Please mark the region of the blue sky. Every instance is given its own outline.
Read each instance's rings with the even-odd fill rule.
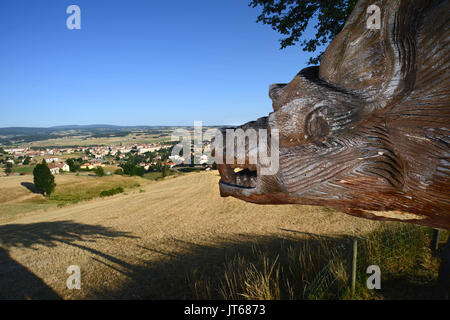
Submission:
[[[280,50],[278,41],[282,36],[268,26],[255,22],[260,10],[248,7],[249,0],[126,0],[107,1],[101,0],[1,0],[0,5],[0,106],[1,110],[0,127],[15,126],[46,126],[78,124],[155,125],[193,125],[193,120],[201,120],[205,125],[240,124],[268,114],[271,110],[271,102],[267,95],[269,84],[290,81],[298,71],[305,67],[311,54],[303,52],[298,46]],[[66,7],[76,3],[81,9],[81,30],[68,30],[66,26]]]

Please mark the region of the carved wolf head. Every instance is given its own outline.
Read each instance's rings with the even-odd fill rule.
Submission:
[[[241,126],[243,130],[265,128],[270,132],[279,131],[279,170],[271,175],[260,175],[261,163],[254,165],[238,165],[230,163],[218,165],[221,176],[220,189],[222,196],[233,196],[247,201],[264,204],[297,203],[332,207],[350,214],[372,219],[399,220],[450,229],[450,104],[449,72],[450,54],[449,18],[450,6],[448,1],[412,0],[363,1],[359,1],[340,34],[330,44],[322,58],[320,67],[312,67],[301,70],[289,84],[277,84],[270,86],[269,95],[273,102],[274,111],[267,116]],[[380,29],[367,29],[367,20],[372,16],[369,7],[374,3],[380,10]],[[236,167],[244,168],[241,172],[234,173]]]

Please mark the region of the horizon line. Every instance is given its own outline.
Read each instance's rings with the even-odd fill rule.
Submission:
[[[69,125],[64,125],[42,126],[10,126],[0,127],[0,129],[24,128],[49,129],[55,128],[72,127],[92,127],[96,126],[99,127],[103,126],[128,128],[143,127],[194,127],[194,125],[193,124],[189,125],[127,125],[105,124],[93,124],[81,125],[75,124],[71,124]],[[217,124],[213,125],[204,125],[202,126],[209,127],[235,126],[234,125],[226,124]]]

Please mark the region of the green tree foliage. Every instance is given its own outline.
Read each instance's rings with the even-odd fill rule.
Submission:
[[[161,160],[157,160],[157,162],[155,166],[154,166],[157,171],[161,171],[162,167],[162,163]]]
[[[80,171],[80,164],[82,161],[82,159],[81,158],[77,159],[70,158],[66,160],[66,162],[69,167],[71,172],[75,172]]]
[[[144,168],[140,166],[136,166],[135,172],[137,174],[135,175],[142,176],[140,177],[144,176],[145,172],[145,169]]]
[[[45,162],[45,159],[41,164],[37,164],[33,170],[34,182],[35,187],[46,196],[50,195],[54,190],[56,186],[55,182],[54,181],[54,177],[51,173],[49,168]]]
[[[326,44],[336,36],[342,29],[347,18],[356,4],[357,0],[252,0],[249,6],[254,7],[262,7],[262,12],[257,18],[257,22],[270,25],[272,29],[280,33],[286,37],[280,40],[281,49],[294,45],[299,42],[310,20],[316,15],[318,23],[314,27],[316,31],[314,38],[310,39],[303,39],[301,46],[303,51],[315,52],[318,46]],[[321,51],[317,56],[310,58],[309,64],[318,64],[323,53]]]
[[[138,175],[139,176],[143,176],[145,173],[145,169],[142,167],[129,162],[127,162],[121,166],[123,170],[124,174],[132,176]]]
[[[100,166],[98,166],[94,171],[97,176],[101,177],[105,176],[105,174],[104,169]]]
[[[123,170],[124,174],[132,176],[135,175],[135,168],[136,166],[132,163],[127,162],[127,163],[121,165],[121,166]]]
[[[23,165],[29,165],[31,160],[31,158],[27,156],[23,161]]]
[[[119,193],[123,193],[124,191],[124,189],[123,188],[119,186],[119,187],[103,191],[100,194],[101,197],[105,197],[114,195]]]
[[[10,174],[12,173],[12,167],[13,167],[12,163],[8,162],[6,162],[5,170],[5,174],[9,175]]]
[[[165,177],[169,175],[169,166],[168,168],[167,163],[163,163],[165,164],[163,165],[161,170],[162,172],[162,177]]]

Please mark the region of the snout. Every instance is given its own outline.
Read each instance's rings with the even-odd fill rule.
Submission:
[[[258,174],[259,170],[258,155],[258,142],[260,129],[267,129],[267,116],[240,126],[232,128],[224,128],[220,130],[220,134],[217,135],[212,142],[212,154],[215,158],[221,178],[220,183],[220,190],[222,196],[250,195],[255,191],[258,185]]]
[[[269,96],[273,103],[272,105],[274,110],[275,111],[279,109],[281,105],[280,102],[281,97],[283,92],[283,88],[286,87],[287,84],[273,84],[269,86]]]

